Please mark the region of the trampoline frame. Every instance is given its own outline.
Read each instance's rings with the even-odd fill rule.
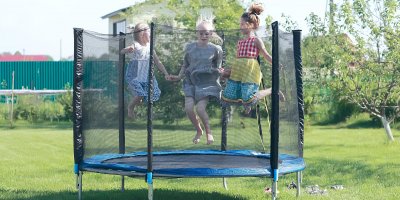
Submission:
[[[179,151],[167,151],[153,152],[153,166],[155,166],[153,172],[153,177],[172,177],[176,178],[193,177],[272,177],[271,169],[268,164],[271,158],[269,154],[265,154],[249,150],[230,150],[226,151],[206,150],[183,150]],[[146,160],[147,152],[136,152],[124,154],[110,154],[96,155],[86,159],[82,165],[82,169],[90,169],[90,171],[97,172],[97,170],[109,170],[124,171],[123,175],[132,176],[145,176],[147,171],[146,167],[143,160]],[[281,167],[279,175],[281,175],[301,171],[305,168],[304,159],[288,155],[282,154],[279,159],[279,162]],[[173,166],[166,164],[174,162]],[[130,160],[125,162],[123,160]]]

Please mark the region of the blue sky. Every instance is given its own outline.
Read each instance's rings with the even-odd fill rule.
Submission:
[[[44,54],[52,56],[54,60],[59,60],[60,56],[64,58],[73,55],[73,28],[77,27],[101,33],[108,33],[108,20],[100,17],[114,11],[134,4],[135,2],[144,0],[8,0],[2,2],[0,9],[0,53],[7,52],[15,53],[17,51],[30,55]],[[282,13],[290,17],[298,23],[300,29],[306,34],[307,30],[305,19],[312,11],[323,18],[326,8],[326,0],[263,0],[257,2],[263,2],[265,9],[263,16],[270,15],[276,20],[281,20]]]

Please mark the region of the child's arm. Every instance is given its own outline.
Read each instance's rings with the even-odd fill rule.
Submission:
[[[185,67],[186,66],[182,66],[178,75],[178,78],[181,79],[184,77]]]
[[[186,54],[188,46],[186,44],[184,51],[185,53],[183,61],[183,65],[182,65],[178,75],[172,75],[170,76],[170,80],[174,81],[178,81],[182,79],[183,77],[184,79],[184,75],[186,67],[187,66],[189,65],[189,60],[188,62],[187,54]]]
[[[257,37],[255,41],[256,48],[257,47],[260,51],[261,55],[271,64],[272,64],[272,58],[271,56],[267,51],[263,42],[260,38]]]
[[[133,44],[127,47],[126,47],[120,51],[121,54],[132,53],[135,49],[135,45],[133,42]]]
[[[221,68],[222,66],[223,52],[221,47],[219,46],[217,46],[215,57],[215,64],[217,69]]]
[[[230,76],[227,76],[226,72],[229,72],[224,70],[226,69],[222,68],[226,66],[222,66],[223,56],[223,52],[221,47],[217,45],[217,47],[214,60],[215,64],[215,67],[218,71],[220,75],[221,76],[225,78]]]
[[[161,72],[161,74],[162,72],[167,80],[169,76],[169,74],[166,69],[165,67],[160,61],[156,53],[154,51],[154,62],[157,66],[158,68]]]
[[[178,75],[176,77],[177,80],[182,80],[180,79],[184,78],[185,74],[185,69],[186,71],[187,66],[189,66],[189,62],[191,62],[187,59],[189,59],[186,53],[185,53],[182,66],[181,67],[180,71]],[[185,48],[185,52],[187,52],[187,45]]]
[[[184,75],[184,70],[185,70],[184,66],[182,66],[178,75],[170,75],[170,80],[173,81],[178,81],[182,79]]]

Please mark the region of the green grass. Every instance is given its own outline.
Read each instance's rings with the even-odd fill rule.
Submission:
[[[296,190],[288,190],[285,186],[296,179],[294,174],[280,177],[279,181],[280,199],[369,199],[400,199],[400,161],[399,157],[400,143],[400,134],[399,130],[393,130],[396,142],[388,143],[383,129],[361,128],[339,128],[335,126],[312,126],[306,128],[305,133],[304,155],[307,166],[303,174],[302,192],[300,198],[295,197]],[[75,187],[75,176],[73,172],[73,162],[72,129],[70,124],[63,123],[34,125],[18,122],[15,128],[11,129],[6,126],[0,126],[0,199],[5,200],[52,199],[77,199],[77,191]],[[223,188],[221,179],[188,179],[154,179],[154,199],[195,200],[203,199],[246,200],[270,199],[270,196],[263,193],[263,188],[272,182],[269,178],[228,178],[229,191]],[[120,192],[120,177],[93,173],[85,173],[83,177],[83,199],[94,199],[98,200],[113,199],[147,199],[147,185],[143,178],[126,178],[126,192]],[[306,185],[317,185],[328,190],[328,194],[323,196],[316,196],[305,193]],[[333,190],[329,187],[335,184],[344,185],[345,190]]]

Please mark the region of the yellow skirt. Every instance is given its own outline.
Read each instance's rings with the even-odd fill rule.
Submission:
[[[260,84],[262,76],[260,68],[260,66],[257,60],[253,58],[236,58],[236,59],[231,69],[230,79],[235,81],[239,81],[243,83],[255,83],[258,85]]]

